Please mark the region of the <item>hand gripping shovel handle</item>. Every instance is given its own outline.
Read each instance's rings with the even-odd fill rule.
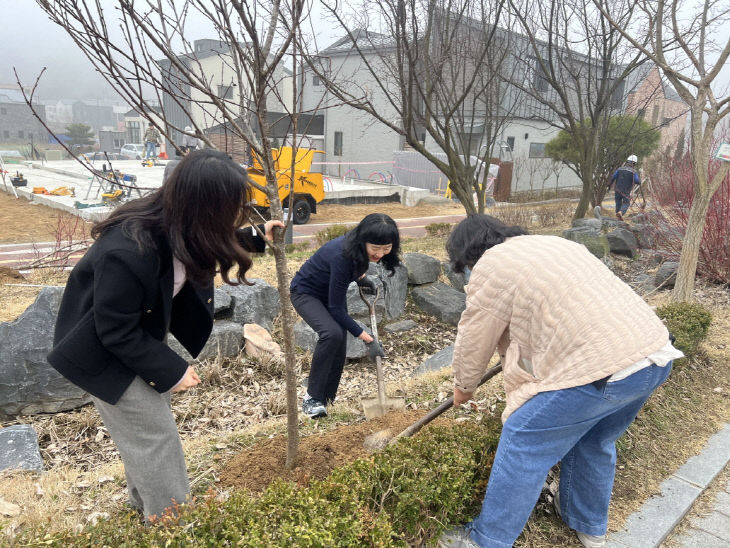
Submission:
[[[399,438],[410,437],[417,433],[423,427],[439,416],[445,411],[453,406],[453,394],[443,402],[436,408],[431,411],[426,415],[394,437],[387,445],[390,445],[396,442]],[[478,385],[479,387],[498,373],[502,371],[502,366],[501,362],[489,369],[488,369],[482,377]]]

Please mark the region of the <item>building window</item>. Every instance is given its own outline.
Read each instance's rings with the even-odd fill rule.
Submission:
[[[640,120],[644,120],[646,112],[646,109],[643,108],[638,110],[638,114],[637,115]]]
[[[544,92],[548,91],[549,85],[548,81],[538,58],[534,57],[529,57],[528,60],[529,67],[528,71],[529,75],[529,79],[528,84],[535,90],[539,92]]]
[[[124,144],[124,139],[122,138],[114,138],[113,143],[114,148],[116,149],[120,149]]]
[[[7,130],[6,129],[3,133],[4,138],[7,139],[10,137],[9,131]]]
[[[529,154],[529,158],[545,158],[545,143],[530,143]]]
[[[19,130],[18,133],[18,138],[23,139],[25,135],[23,130]]]
[[[652,127],[656,127],[657,125],[659,114],[659,107],[658,105],[654,105],[652,112],[652,118],[651,123]]]
[[[319,76],[313,76],[313,81],[312,79],[313,86],[317,87],[321,86],[321,80]]]
[[[509,148],[510,151],[514,151],[515,139],[515,137],[511,136],[509,137],[507,137],[507,144]]]
[[[664,117],[661,125],[663,126],[661,127],[666,127],[671,123],[672,119],[667,117]]]
[[[338,131],[334,132],[334,156],[342,156],[343,148],[343,133]]]
[[[127,121],[127,142],[132,143],[141,143],[140,121]]]

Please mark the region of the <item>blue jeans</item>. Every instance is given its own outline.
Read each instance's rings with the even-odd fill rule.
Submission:
[[[616,213],[626,214],[627,211],[630,205],[630,194],[631,190],[626,191],[620,190],[617,187],[615,190],[615,207]]]
[[[483,548],[510,548],[523,529],[540,495],[547,473],[560,460],[560,498],[562,518],[570,528],[591,535],[606,534],[609,503],[614,480],[616,457],[615,441],[624,433],[653,391],[665,381],[671,371],[671,363],[664,367],[651,365],[622,380],[606,384],[599,389],[592,384],[538,394],[520,407],[507,419],[500,438],[481,512],[469,525],[471,539]]]
[[[145,145],[145,159],[147,159],[151,158],[155,156],[156,148],[156,144],[153,142],[146,142]]]

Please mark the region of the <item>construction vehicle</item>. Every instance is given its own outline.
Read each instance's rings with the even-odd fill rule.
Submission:
[[[294,176],[293,195],[291,181],[292,147],[287,146],[272,150],[280,198],[283,207],[292,207],[293,224],[306,224],[309,220],[312,213],[316,213],[317,204],[324,200],[324,188],[322,174],[310,171],[313,157],[315,153],[324,153],[324,151],[304,148],[297,148],[294,170]],[[253,159],[253,165],[247,169],[249,177],[256,183],[262,186],[266,187],[266,179],[263,167],[259,159],[254,154]],[[270,203],[265,193],[252,187],[251,201],[253,206],[263,214],[268,214]]]

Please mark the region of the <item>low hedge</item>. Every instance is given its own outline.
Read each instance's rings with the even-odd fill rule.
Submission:
[[[705,307],[698,303],[679,302],[657,307],[657,315],[664,320],[670,332],[675,338],[674,346],[683,352],[688,359],[692,359],[697,354],[700,343],[705,339],[712,320],[712,315]]]
[[[337,469],[324,480],[314,481],[304,489],[283,481],[272,483],[258,499],[238,491],[222,502],[212,495],[204,497],[195,504],[181,507],[179,517],[171,524],[144,528],[135,513],[121,514],[76,533],[68,532],[49,534],[39,531],[27,531],[15,540],[23,546],[82,547],[97,546],[123,547],[260,546],[303,547],[343,546],[374,546],[379,547],[419,545],[439,534],[451,524],[465,522],[477,512],[484,492],[501,428],[499,420],[495,417],[486,419],[483,424],[463,423],[450,428],[433,427],[382,452]]]

